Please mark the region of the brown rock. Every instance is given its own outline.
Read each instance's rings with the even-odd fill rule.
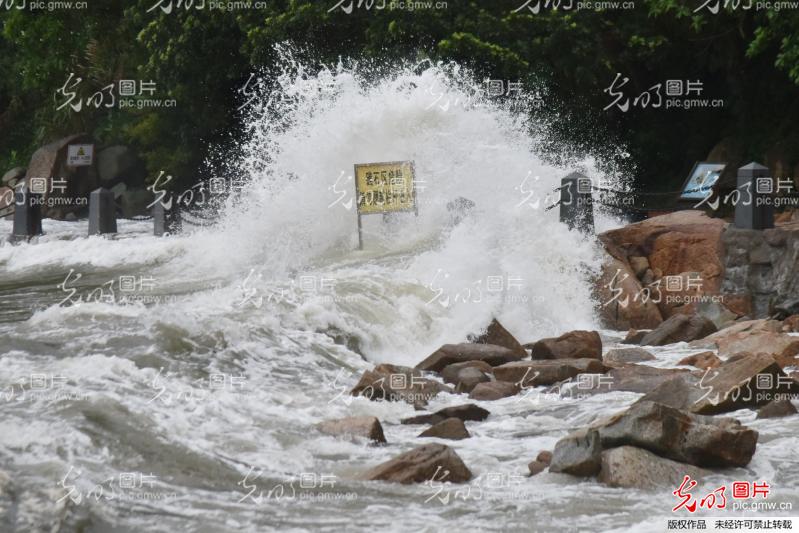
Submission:
[[[732,411],[743,408],[763,405],[781,397],[799,392],[799,385],[788,377],[772,357],[764,354],[755,354],[727,361],[717,368],[708,369],[701,377],[686,373],[664,383],[642,397],[639,402],[653,401],[695,413],[706,414],[715,414]]]
[[[706,351],[700,353],[685,357],[678,362],[678,365],[687,365],[696,367],[702,369],[716,368],[722,364],[722,361],[711,351]]]
[[[509,332],[495,319],[493,319],[484,333],[472,340],[472,342],[480,344],[486,344],[500,346],[507,348],[522,358],[526,358],[528,354],[523,347],[513,335]]]
[[[642,393],[647,393],[664,383],[679,375],[689,373],[683,369],[666,369],[644,365],[628,364],[621,367],[610,369],[606,374],[599,376],[587,384],[578,382],[578,392],[595,394],[608,392],[619,391]]]
[[[799,332],[799,315],[792,315],[783,320],[783,324],[782,331],[785,332]]]
[[[638,256],[630,256],[628,259],[629,264],[634,273],[637,278],[641,279],[646,272],[650,267],[648,259],[646,257]]]
[[[352,396],[363,396],[371,400],[406,401],[407,403],[423,405],[440,392],[444,391],[451,392],[449,388],[433,380],[423,378],[420,371],[406,367],[387,364],[380,364],[373,370],[366,370],[351,392]]]
[[[599,433],[603,450],[628,445],[646,449],[663,457],[699,466],[715,467],[736,466],[746,466],[754,453],[758,437],[757,432],[743,426],[734,418],[719,418],[694,414],[651,401],[639,401],[623,412],[593,426]]]
[[[594,331],[571,331],[557,338],[548,338],[540,340],[532,345],[532,358],[540,360],[553,359],[576,359],[587,358],[602,360],[602,344],[601,339],[598,333]]]
[[[459,440],[471,437],[470,436],[462,420],[458,418],[453,417],[444,420],[434,425],[421,433],[418,437],[433,437],[454,440]]]
[[[385,443],[386,441],[381,424],[376,417],[368,416],[358,416],[334,420],[325,421],[318,424],[317,427],[321,432],[331,435],[340,436],[353,436],[366,438],[378,443]]]
[[[776,400],[767,404],[759,409],[757,415],[757,419],[774,418],[789,416],[797,413],[796,407],[788,400]]]
[[[669,318],[648,334],[641,341],[641,345],[658,346],[680,342],[689,342],[694,340],[703,338],[717,331],[715,326],[712,321],[700,315],[687,315],[677,314]]]
[[[602,361],[606,364],[621,365],[628,363],[634,363],[655,360],[656,358],[649,352],[641,348],[621,348],[609,350],[604,356]]]
[[[492,366],[500,365],[505,363],[522,359],[527,356],[522,356],[504,347],[486,344],[463,343],[459,344],[446,344],[417,365],[417,370],[440,372],[449,365],[469,361],[482,361]]]
[[[634,344],[638,345],[640,342],[651,330],[640,330],[630,329],[625,338],[621,343],[624,344]]]
[[[465,404],[463,405],[455,406],[442,409],[432,414],[420,415],[410,418],[401,420],[401,424],[435,424],[452,417],[457,418],[463,421],[481,421],[487,418],[490,414],[490,412],[474,404]]]
[[[472,391],[469,396],[470,399],[481,401],[492,401],[515,395],[519,392],[520,388],[517,384],[503,381],[489,381],[477,385]]]
[[[647,329],[656,327],[663,319],[657,305],[651,300],[635,296],[640,294],[643,288],[640,282],[621,253],[608,248],[609,255],[603,263],[600,275],[595,283],[595,298],[600,304],[599,310],[602,323],[607,327],[613,329],[643,328]]]
[[[413,449],[373,468],[358,477],[364,480],[380,480],[405,484],[420,483],[432,480],[443,482],[462,483],[472,479],[472,474],[457,454],[450,447],[440,444],[427,444]]]
[[[598,477],[599,481],[611,487],[650,489],[662,487],[678,487],[682,482],[686,474],[695,480],[700,480],[711,473],[701,468],[663,458],[643,449],[631,446],[622,446],[603,451],[601,455],[601,467]]]
[[[477,368],[473,367],[468,367],[460,370],[457,377],[457,382],[455,392],[461,392],[470,393],[479,385],[490,381],[490,377]]]
[[[594,429],[583,429],[572,433],[563,438],[556,443],[550,466],[550,471],[556,473],[564,473],[582,477],[597,475],[600,469],[602,449],[599,432]]]
[[[456,363],[449,365],[442,370],[440,374],[445,382],[457,385],[459,372],[465,368],[476,368],[488,375],[492,374],[493,370],[492,366],[482,361],[467,361],[462,363]]]
[[[548,465],[545,464],[537,460],[534,460],[528,464],[529,476],[531,477],[536,475],[542,472],[547,469]]]
[[[580,374],[587,373],[598,374],[605,373],[608,369],[602,362],[595,359],[558,359],[554,360],[520,361],[505,364],[494,368],[494,375],[498,381],[505,381],[518,384],[522,386],[530,386],[549,385],[572,378]]]

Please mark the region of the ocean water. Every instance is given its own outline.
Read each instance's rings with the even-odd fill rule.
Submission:
[[[445,342],[461,342],[497,317],[522,343],[572,330],[598,328],[590,281],[602,258],[595,241],[559,224],[557,209],[544,210],[562,177],[574,169],[551,166],[538,152],[541,131],[512,108],[471,97],[468,73],[450,65],[414,65],[377,75],[342,65],[314,70],[293,63],[245,114],[246,141],[228,169],[246,178],[243,189],[224,203],[214,225],[163,238],[153,237],[150,221],[122,221],[114,238],[86,237],[87,222],[44,221],[45,235],[31,242],[0,248],[0,531],[440,531],[454,528],[481,531],[663,531],[676,501],[670,490],[646,491],[607,488],[596,482],[547,473],[527,479],[527,463],[570,431],[625,408],[640,395],[618,392],[577,398],[540,392],[483,404],[493,414],[486,421],[467,423],[471,439],[449,442],[476,476],[467,486],[400,485],[355,481],[356,474],[426,441],[416,437],[423,427],[398,424],[416,411],[410,405],[353,398],[346,394],[364,370],[383,362],[413,366]],[[364,217],[364,250],[358,250],[352,164],[395,160],[415,161],[419,213]],[[761,432],[758,451],[748,468],[719,472],[718,479],[770,480],[773,500],[799,505],[795,418],[757,421],[749,410],[733,414]],[[314,427],[319,421],[351,415],[374,415],[382,421],[389,444],[380,446],[322,435]],[[657,350],[656,366],[672,366],[692,349],[682,345]],[[466,396],[442,394],[432,401],[431,409],[468,402]],[[462,197],[475,203],[470,212],[458,217],[446,205]],[[601,177],[594,160],[574,164],[590,177]],[[624,332],[602,331],[606,348],[612,348]],[[622,223],[599,213],[598,231]],[[10,234],[10,220],[0,221],[0,234]]]

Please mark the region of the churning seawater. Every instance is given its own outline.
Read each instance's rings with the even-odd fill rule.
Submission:
[[[419,444],[419,427],[398,424],[416,411],[410,405],[353,398],[346,394],[364,370],[381,361],[413,366],[445,342],[460,342],[496,317],[523,343],[596,324],[590,277],[601,261],[596,244],[559,224],[557,210],[545,211],[545,200],[569,170],[546,165],[538,155],[536,130],[512,108],[472,100],[459,68],[436,65],[398,69],[377,79],[343,67],[310,71],[293,64],[263,98],[253,103],[245,124],[248,139],[232,166],[248,180],[241,194],[224,205],[217,225],[163,238],[153,237],[150,222],[123,221],[115,238],[86,237],[86,222],[45,221],[46,235],[31,243],[0,246],[0,531],[442,531],[451,529],[509,531],[651,531],[662,529],[674,503],[670,493],[605,488],[596,482],[546,473],[527,479],[527,463],[571,430],[624,408],[639,395],[613,392],[580,399],[538,394],[485,403],[493,415],[481,423],[468,423],[471,439],[449,442],[477,477],[465,487],[404,486],[354,481],[354,475]],[[364,217],[365,250],[358,252],[352,164],[413,159],[417,175],[419,214]],[[729,475],[774,481],[774,498],[799,505],[795,418],[758,421],[747,411],[735,414],[762,432],[752,465]],[[378,447],[322,435],[313,426],[324,419],[369,414],[382,420],[389,445]],[[659,366],[670,366],[690,349],[659,350]],[[468,402],[466,396],[439,395],[430,409]],[[446,206],[461,197],[475,202],[469,213],[458,214]],[[583,161],[582,171],[597,175],[592,161]],[[605,332],[608,348],[620,336]],[[600,216],[600,229],[617,223]],[[12,229],[8,220],[0,222],[3,235]]]

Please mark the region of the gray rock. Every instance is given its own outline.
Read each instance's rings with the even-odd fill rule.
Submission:
[[[457,380],[455,392],[463,392],[470,393],[479,385],[490,381],[490,377],[477,368],[473,367],[468,367],[460,370],[457,376]]]
[[[131,186],[143,185],[144,170],[141,163],[133,150],[126,146],[117,145],[106,148],[97,153],[97,168],[99,177],[104,186],[107,187],[114,183],[123,182]]]
[[[25,178],[26,170],[24,167],[14,167],[5,173],[0,180],[1,184],[13,188],[17,183]]]
[[[642,348],[620,348],[610,350],[603,356],[603,362],[607,364],[618,364],[635,363],[645,361],[649,361],[657,359],[650,353]]]
[[[454,440],[459,440],[467,438],[471,436],[465,426],[464,422],[458,418],[453,417],[444,420],[434,425],[421,433],[418,437],[431,437]]]
[[[500,323],[494,318],[485,331],[481,335],[471,338],[470,341],[475,343],[501,346],[509,349],[521,357],[525,359],[528,355],[526,351],[516,338]]]
[[[525,357],[505,347],[487,344],[463,343],[459,344],[446,344],[414,367],[418,370],[440,372],[449,365],[468,361],[482,361],[492,366],[500,365],[512,361],[517,361]]]
[[[517,384],[503,381],[491,381],[478,384],[471,392],[469,396],[470,399],[481,401],[492,401],[515,395],[519,392],[520,388]]]
[[[336,436],[349,436],[362,437],[378,443],[385,443],[386,441],[382,426],[377,418],[372,416],[358,416],[326,421],[317,424],[317,428],[323,433]]]
[[[710,300],[708,301],[703,301],[697,304],[696,309],[696,313],[712,321],[718,330],[720,330],[732,324],[737,319],[738,315],[734,313],[721,304]]]
[[[599,432],[593,429],[583,429],[568,435],[557,442],[552,457],[552,461],[550,465],[550,472],[563,473],[584,477],[596,475],[599,471],[601,466],[601,444]]]
[[[462,363],[456,363],[449,365],[443,369],[440,373],[441,376],[446,383],[457,385],[458,381],[458,376],[461,370],[472,367],[478,369],[484,373],[489,375],[493,373],[493,367],[490,365],[482,361],[467,361]]]
[[[472,474],[454,450],[444,444],[427,444],[404,453],[363,473],[359,478],[363,480],[378,480],[405,484],[422,483],[432,480],[443,483],[447,482],[458,483],[466,482],[472,479]]]
[[[778,401],[773,401],[759,409],[757,413],[757,419],[775,418],[789,416],[797,413],[796,407],[788,400],[776,400]]]
[[[667,319],[656,328],[642,338],[640,345],[658,346],[680,342],[688,342],[703,338],[717,331],[716,327],[711,320],[699,315],[694,315],[690,316],[681,314],[676,314]]]
[[[601,467],[598,477],[599,481],[612,487],[651,489],[663,487],[678,487],[682,482],[686,474],[695,480],[699,480],[711,473],[701,468],[663,458],[643,449],[631,446],[622,446],[601,452]]]

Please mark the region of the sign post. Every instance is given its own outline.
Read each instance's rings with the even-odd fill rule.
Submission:
[[[418,208],[416,200],[415,177],[414,163],[410,161],[397,161],[380,163],[358,164],[354,166],[358,221],[359,249],[363,249],[363,241],[361,216],[371,214],[384,214],[398,212],[414,212],[418,217]]]
[[[66,162],[67,166],[90,166],[93,164],[94,144],[68,144],[67,158]]]

